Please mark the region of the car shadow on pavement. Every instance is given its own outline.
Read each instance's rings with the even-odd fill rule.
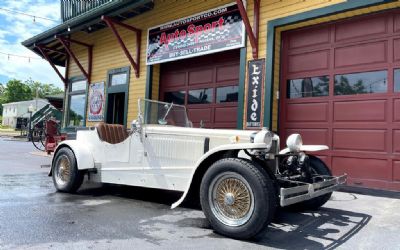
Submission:
[[[265,246],[286,249],[334,249],[340,246],[347,241],[369,223],[372,217],[371,215],[338,209],[326,208],[322,207],[317,211],[308,211],[300,213],[285,211],[279,211],[274,220],[267,229],[258,235],[254,243]]]
[[[99,197],[107,195],[115,196],[123,198],[133,199],[162,204],[166,205],[170,205],[176,201],[182,196],[182,192],[171,191],[167,190],[155,189],[146,188],[121,185],[107,184],[104,183],[99,186],[94,188],[89,186],[85,186],[78,191],[78,194],[83,195],[88,195],[96,197]]]
[[[282,249],[334,249],[340,246],[347,241],[369,223],[372,217],[371,215],[338,209],[328,208],[323,207],[316,211],[294,212],[282,209],[277,212],[273,222],[255,238],[248,242],[253,244]],[[155,203],[163,204],[168,206],[180,198],[181,193],[172,191],[105,184],[100,188],[96,188],[80,189],[79,195],[99,197],[109,195]],[[203,217],[190,217],[190,216],[176,222],[177,226],[188,227],[195,227],[211,229],[207,220]],[[211,232],[207,237],[223,237]],[[185,206],[185,208],[194,208]]]

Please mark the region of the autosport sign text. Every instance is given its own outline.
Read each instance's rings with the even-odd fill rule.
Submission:
[[[147,63],[148,65],[213,53],[221,51],[243,47],[245,39],[244,34],[244,25],[238,8],[236,4],[230,4],[212,10],[181,19],[149,29],[148,32]]]

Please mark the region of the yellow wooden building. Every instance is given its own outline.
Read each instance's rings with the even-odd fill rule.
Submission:
[[[65,85],[64,128],[91,126],[100,121],[129,125],[137,117],[139,97],[184,104],[195,126],[214,128],[256,129],[262,127],[269,127],[284,139],[288,133],[300,132],[307,144],[327,144],[331,149],[319,155],[336,172],[347,172],[350,176],[349,182],[353,185],[400,190],[400,36],[400,2],[383,0],[162,0],[95,0],[91,1],[63,0],[61,4],[62,24],[23,42],[25,46],[47,59],[53,66],[66,66],[65,74],[58,72]]]

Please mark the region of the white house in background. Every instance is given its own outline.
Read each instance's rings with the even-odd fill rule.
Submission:
[[[13,128],[15,128],[17,123],[17,118],[20,117],[24,117],[29,118],[29,114],[28,109],[31,104],[35,111],[39,110],[40,109],[49,103],[47,100],[43,99],[36,99],[34,100],[15,102],[11,103],[3,104],[3,115],[2,113],[3,119],[3,123],[1,123],[5,126],[9,126]]]

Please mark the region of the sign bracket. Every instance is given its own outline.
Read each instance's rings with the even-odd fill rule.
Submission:
[[[90,85],[91,80],[92,68],[92,63],[93,45],[88,44],[72,39],[57,35],[55,37],[63,46],[68,54],[74,61],[87,80]],[[70,44],[73,43],[86,47],[87,47],[88,51],[88,70],[86,71],[72,50],[71,51]]]
[[[135,72],[136,78],[139,78],[140,51],[141,37],[141,30],[134,27],[130,25],[123,23],[112,18],[107,16],[102,16],[101,18],[107,25],[111,30],[116,38],[122,49],[129,61],[133,68]],[[120,26],[136,33],[136,63],[126,46],[116,28],[115,25],[119,25]]]
[[[252,47],[252,51],[253,59],[258,59],[258,55],[259,35],[259,29],[260,9],[260,4],[261,0],[253,0],[254,2],[254,16],[253,25],[254,29],[252,29],[246,10],[244,6],[243,0],[236,0],[239,10],[243,20],[248,38]]]
[[[65,89],[68,83],[68,76],[64,77],[59,70],[52,61],[47,53],[47,51],[49,51],[61,54],[65,54],[66,53],[56,50],[54,50],[45,46],[46,45],[39,44],[35,44],[34,47],[38,49],[43,56],[49,63],[59,77],[62,81],[64,84]],[[67,62],[69,57],[67,54]]]

